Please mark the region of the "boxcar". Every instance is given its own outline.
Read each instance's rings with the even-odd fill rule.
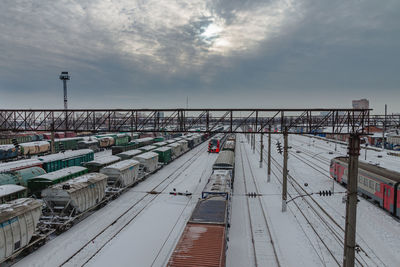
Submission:
[[[168,144],[165,142],[156,142],[158,143],[153,143],[153,146],[160,147],[165,146]]]
[[[229,216],[228,210],[229,204],[228,200],[224,197],[218,196],[212,196],[206,199],[201,199],[197,204],[193,212],[189,222],[196,223],[208,223],[226,225],[228,221],[228,214]]]
[[[0,205],[0,262],[4,260],[15,252],[28,245],[34,233],[41,214],[41,202],[30,198],[23,198],[9,202],[9,203]]]
[[[128,160],[124,160],[101,169],[100,172],[108,176],[108,180],[107,181],[108,185],[115,187],[124,187],[132,185],[138,179],[139,171],[139,167],[140,163],[135,160],[130,159]]]
[[[78,149],[90,149],[94,151],[98,151],[99,149],[99,141],[96,139],[93,139],[89,140],[84,140],[78,141],[77,146],[78,144]]]
[[[146,137],[144,138],[140,138],[135,140],[135,142],[138,146],[138,148],[148,145],[150,145],[154,143],[154,138],[150,137]]]
[[[143,151],[136,149],[132,150],[131,150],[120,153],[115,156],[117,156],[124,160],[133,158],[135,156],[143,153]]]
[[[83,164],[84,166],[84,167],[88,168],[89,172],[99,172],[100,170],[101,169],[105,167],[115,163],[121,160],[121,158],[117,156],[106,156],[99,158],[89,162]]]
[[[233,151],[227,150],[225,150],[220,152],[216,160],[213,165],[213,170],[231,170],[231,174],[233,172],[235,163],[235,155]]]
[[[160,136],[158,136],[154,138],[154,142],[161,142],[165,140],[165,138]]]
[[[55,154],[39,157],[40,162],[41,161],[46,172],[50,172],[73,166],[80,166],[84,164],[82,163],[88,162],[94,160],[94,154],[93,150],[87,149],[81,149],[83,150],[69,151],[62,153]]]
[[[227,140],[224,145],[222,150],[226,150],[235,151],[235,141],[231,140]]]
[[[60,170],[45,174],[33,178],[28,181],[28,188],[32,194],[40,196],[40,191],[52,185],[58,184],[71,179],[82,175],[88,172],[88,169],[83,167],[77,166],[74,166],[66,168]]]
[[[78,177],[63,183],[52,186],[42,191],[42,196],[47,205],[53,212],[61,214],[75,214],[83,212],[93,207],[102,200],[105,196],[107,181],[107,176],[100,173],[90,173]]]
[[[49,151],[50,151],[50,143],[46,141],[36,141],[38,142],[34,142],[24,143],[20,144],[20,153],[23,155],[32,155],[43,154]]]
[[[25,160],[21,160],[10,162],[4,163],[0,163],[0,173],[4,173],[8,172],[13,171],[24,169],[36,166],[37,167],[42,167],[43,163],[38,159],[23,159]]]
[[[173,253],[168,262],[167,266],[172,267],[183,267],[192,266],[201,267],[206,266],[221,267],[225,267],[226,236],[225,227],[221,225],[207,224],[188,223],[185,228],[183,233]]]
[[[27,196],[27,188],[26,188],[23,186],[21,186],[13,184],[8,184],[6,185],[1,185],[0,188],[0,204],[1,204],[20,198],[26,198]]]
[[[160,147],[158,148],[153,150],[152,152],[154,152],[158,154],[159,155],[158,160],[160,162],[165,164],[169,163],[172,159],[172,151],[170,147]]]
[[[154,171],[158,168],[158,154],[154,152],[148,152],[141,154],[134,157],[133,159],[134,159],[140,162],[141,167],[140,168],[145,172],[150,173]]]

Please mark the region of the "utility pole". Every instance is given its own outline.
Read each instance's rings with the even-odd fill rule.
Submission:
[[[288,151],[288,134],[287,129],[285,126],[284,135],[284,154],[283,171],[283,175],[282,194],[282,212],[286,212],[287,208],[286,206],[287,194],[287,175],[288,171],[287,171]]]
[[[385,115],[383,125],[382,140],[382,149],[386,148],[385,147],[385,136],[387,121],[387,104],[385,104]]]
[[[354,267],[355,261],[356,232],[357,199],[358,168],[358,161],[360,149],[360,139],[359,135],[354,133],[350,135],[349,144],[349,160],[348,167],[349,175],[347,189],[346,214],[345,233],[344,246],[344,250],[343,267]]]
[[[269,125],[268,140],[268,175],[267,182],[270,182],[271,170],[271,125]]]
[[[262,130],[261,128],[261,133],[260,148],[260,164],[259,162],[260,168],[262,168],[263,162],[263,151],[264,147],[263,142],[263,138],[264,132],[263,134]]]

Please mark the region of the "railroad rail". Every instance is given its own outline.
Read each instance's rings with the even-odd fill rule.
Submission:
[[[318,108],[314,109],[107,109],[70,109],[66,110],[58,109],[32,109],[18,110],[4,109],[0,110],[0,132],[51,131],[98,132],[104,131],[113,132],[127,131],[142,132],[196,132],[251,133],[263,133],[269,126],[273,127],[273,133],[281,133],[286,130],[290,133],[311,134],[318,132],[325,128],[325,133],[340,134],[369,134],[369,126],[382,123],[381,117],[375,117],[371,120],[370,109],[335,109]],[[396,118],[392,120],[385,120],[386,127],[397,126],[400,121]],[[220,125],[226,126],[221,130]]]
[[[100,241],[94,243],[96,244],[101,243],[100,247],[96,249],[94,253],[90,253],[91,255],[83,261],[82,266],[86,265],[91,260],[112,240],[124,229],[137,218],[137,216],[143,212],[160,194],[154,192],[162,192],[173,182],[180,176],[180,174],[190,167],[193,162],[197,160],[198,156],[206,146],[205,143],[197,147],[198,151],[194,154],[186,161],[177,167],[171,174],[167,176],[142,197],[133,203],[118,217],[111,223],[101,230],[99,233],[89,240],[74,253],[60,264],[60,266],[64,266],[70,263],[83,251],[95,241]],[[112,230],[111,236],[107,235],[107,231]],[[118,225],[118,221],[123,222],[122,225]],[[144,206],[137,207],[141,204]],[[101,240],[101,238],[105,238],[105,240]],[[111,229],[114,227],[118,229]],[[138,209],[134,209],[138,207]]]
[[[273,239],[270,223],[268,221],[264,206],[259,196],[255,199],[246,198],[248,212],[250,224],[250,229],[252,237],[253,250],[255,261],[255,266],[281,266],[276,245]],[[253,193],[260,194],[257,183],[255,179],[249,159],[246,151],[240,148],[240,153],[243,176],[243,181],[246,195]],[[243,158],[243,154],[244,152],[250,172],[250,177],[247,176],[244,167],[245,162]],[[253,188],[253,192],[249,192],[249,188]],[[265,229],[263,229],[262,225],[265,225]],[[253,183],[249,184],[250,180]],[[239,145],[243,147],[243,144]]]

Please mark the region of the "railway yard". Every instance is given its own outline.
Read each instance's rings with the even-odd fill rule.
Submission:
[[[272,135],[271,152],[271,175],[269,181],[267,173],[268,146],[266,141],[261,152],[260,135],[255,135],[255,147],[251,146],[248,134],[220,134],[210,137],[198,134],[167,138],[139,138],[135,145],[131,142],[126,150],[121,150],[123,145],[90,153],[90,147],[72,152],[26,157],[26,151],[21,159],[1,163],[3,186],[11,181],[25,181],[16,184],[28,191],[18,191],[18,197],[29,197],[35,207],[33,223],[36,227],[30,230],[33,237],[27,245],[17,239],[30,234],[16,235],[15,222],[21,228],[22,213],[15,208],[16,213],[2,220],[3,239],[0,245],[2,266],[239,266],[342,266],[346,204],[346,188],[343,184],[345,177],[337,174],[331,159],[346,155],[348,146],[305,135],[290,135],[288,152],[287,211],[282,213],[282,186],[283,156],[276,148],[278,142],[283,142],[282,135]],[[397,199],[392,206],[371,197],[366,190],[359,191],[355,266],[396,266],[400,261],[400,223],[396,210]],[[400,158],[388,155],[385,151],[361,149],[360,161],[369,166],[379,166],[398,174],[400,170]],[[0,210],[7,215],[12,204],[21,206],[19,200],[7,199],[3,194]],[[25,168],[36,168],[34,177],[23,176],[17,167],[19,161]],[[60,165],[55,159],[75,152],[74,157],[67,159],[75,165]],[[83,204],[75,193],[83,190],[89,190]],[[54,198],[61,192],[69,192],[69,201]],[[102,190],[89,191],[101,183],[102,179],[107,179]],[[91,202],[86,199],[89,195],[97,198]],[[365,184],[379,190],[375,180],[375,184]],[[261,165],[259,153],[263,153]]]

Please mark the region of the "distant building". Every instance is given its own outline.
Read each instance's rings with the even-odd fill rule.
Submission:
[[[369,100],[365,99],[362,99],[358,100],[354,100],[352,101],[352,105],[353,109],[369,109]]]

